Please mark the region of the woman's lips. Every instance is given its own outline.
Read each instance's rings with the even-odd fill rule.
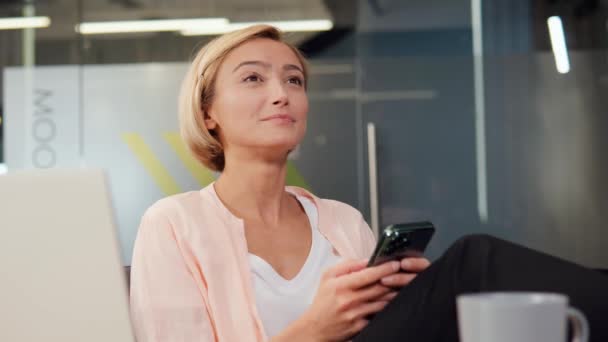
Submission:
[[[287,122],[295,122],[296,120],[291,116],[287,114],[274,114],[276,115],[272,115],[261,120],[263,121],[278,120],[278,121]]]

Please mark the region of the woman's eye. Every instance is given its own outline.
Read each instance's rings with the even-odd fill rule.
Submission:
[[[257,82],[261,81],[261,78],[259,76],[255,75],[251,75],[242,80],[245,82]]]
[[[290,77],[288,80],[289,83],[294,83],[292,84],[300,85],[300,87],[303,83],[303,80],[299,77]]]

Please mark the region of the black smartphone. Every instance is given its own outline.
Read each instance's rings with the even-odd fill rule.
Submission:
[[[405,223],[390,225],[384,228],[380,236],[374,252],[370,258],[368,266],[375,266],[390,260],[399,260],[405,257],[421,257],[423,254],[435,231],[434,225],[430,222],[426,221],[419,222]]]

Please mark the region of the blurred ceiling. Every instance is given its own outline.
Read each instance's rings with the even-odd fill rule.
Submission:
[[[98,0],[91,1],[77,0],[39,0],[35,1],[13,0],[0,0],[0,16],[21,16],[25,2],[34,4],[36,15],[49,16],[52,22],[50,28],[36,30],[36,39],[73,39],[76,34],[73,26],[80,22],[130,20],[225,17],[232,22],[320,19],[332,19],[332,14],[326,4],[334,5],[346,1],[300,0],[262,0],[258,1],[244,0]],[[135,35],[118,34],[106,36],[113,39]],[[297,34],[300,40],[316,34],[314,33]]]

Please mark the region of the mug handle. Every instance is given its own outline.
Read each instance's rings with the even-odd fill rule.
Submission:
[[[573,329],[573,337],[572,342],[587,342],[589,338],[589,328],[587,320],[584,315],[581,311],[570,306],[567,310],[568,319],[572,325]]]

